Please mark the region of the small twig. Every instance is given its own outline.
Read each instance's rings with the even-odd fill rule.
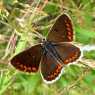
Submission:
[[[2,60],[6,58],[10,52],[11,49],[15,48],[16,41],[17,39],[17,35],[16,37],[15,32],[13,32],[10,38],[5,51],[5,55],[2,57]]]
[[[48,2],[48,0],[45,0],[43,5],[42,6],[38,6],[38,10],[41,11],[42,11],[47,4]]]

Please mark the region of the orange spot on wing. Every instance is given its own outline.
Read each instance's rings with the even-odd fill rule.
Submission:
[[[34,71],[38,70],[34,67],[32,67],[32,70]]]
[[[64,63],[65,64],[69,62],[69,60],[65,60]]]
[[[31,67],[26,68],[30,71],[31,71]]]
[[[71,40],[73,38],[70,36],[68,36],[68,39]]]
[[[22,70],[23,66],[22,63],[21,65],[20,63],[19,66]]]
[[[68,28],[70,26],[67,22],[66,25]]]
[[[72,33],[70,32],[66,32],[69,34],[67,35],[72,35]]]
[[[65,28],[68,30],[66,31],[71,31],[71,28],[69,27]]]
[[[26,66],[22,66],[24,67],[24,71],[27,71],[27,67]]]

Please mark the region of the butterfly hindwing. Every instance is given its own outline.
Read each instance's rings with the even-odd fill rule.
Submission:
[[[34,46],[33,46],[30,48],[20,53],[12,58],[11,63],[15,68],[21,71],[30,72],[36,72],[38,70],[40,61],[41,59],[41,45],[39,44]]]
[[[73,39],[73,31],[71,19],[69,18],[70,17],[65,14],[62,14],[62,15],[58,17],[55,23],[51,29],[50,29],[47,39],[48,41],[59,42],[71,42]]]
[[[70,63],[75,61],[80,57],[81,53],[80,49],[74,45],[73,45],[70,43],[62,43],[60,44],[61,43],[57,44],[54,46],[61,59],[62,61],[63,59],[63,63],[66,64]]]
[[[51,83],[58,79],[61,75],[62,69],[63,66],[58,62],[56,58],[53,57],[55,56],[50,56],[52,55],[48,52],[44,55],[43,56],[41,62],[41,71],[42,77],[46,83]]]

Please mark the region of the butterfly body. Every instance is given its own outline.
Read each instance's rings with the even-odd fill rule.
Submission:
[[[58,53],[55,47],[55,43],[53,43],[50,41],[44,41],[42,45],[42,51],[43,55],[47,55],[45,54],[49,53],[51,57],[55,58],[57,60],[61,60],[61,58]]]
[[[50,30],[47,38],[42,40],[42,42],[22,52],[15,56],[11,59],[11,64],[17,69],[21,71],[28,72],[37,72],[39,68],[41,75],[43,79],[46,83],[51,83],[58,79],[63,71],[64,65],[66,65],[75,61],[80,57],[81,52],[79,48],[69,42],[72,42],[73,38],[73,30],[71,20],[66,14],[61,14],[63,15],[59,16],[55,23]]]

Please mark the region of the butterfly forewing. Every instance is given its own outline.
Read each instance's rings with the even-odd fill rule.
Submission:
[[[30,48],[20,53],[12,58],[11,63],[15,68],[21,71],[30,72],[36,72],[38,70],[40,61],[41,59],[41,45],[39,44],[34,46],[33,46]]]
[[[48,52],[44,55],[43,56],[41,62],[41,73],[43,78],[46,83],[50,83],[56,80],[60,77],[62,71],[62,67],[64,67],[60,64],[61,63],[57,61],[57,59],[52,56],[51,56],[49,52]]]
[[[55,23],[49,32],[47,40],[48,39],[49,41],[58,42],[71,42],[73,39],[73,31],[71,19],[69,18],[70,17],[65,14],[62,14],[62,15],[58,17]]]
[[[75,46],[70,43],[60,43],[62,44],[57,44],[54,46],[56,50],[59,55],[61,60],[63,60],[63,64],[67,64],[77,60],[80,56],[81,52],[79,48]]]

